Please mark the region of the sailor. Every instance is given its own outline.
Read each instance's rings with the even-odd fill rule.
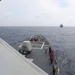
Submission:
[[[56,69],[56,65],[53,65],[52,70],[53,68],[53,75],[55,75]]]
[[[57,59],[58,58],[54,59],[55,64],[57,65],[58,62]]]
[[[45,53],[47,53],[48,47],[45,47]]]
[[[54,59],[54,64],[56,65],[57,73],[59,75],[60,75],[60,68],[59,68],[57,63],[58,63],[57,59],[58,58]]]
[[[51,47],[49,45],[49,53],[53,52],[52,51]]]
[[[50,54],[51,65],[53,63],[54,57],[54,52],[53,50]]]
[[[60,75],[60,69],[58,67],[57,71],[58,75]]]

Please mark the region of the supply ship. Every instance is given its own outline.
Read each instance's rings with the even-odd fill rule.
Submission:
[[[63,28],[63,24],[60,24],[60,27]]]

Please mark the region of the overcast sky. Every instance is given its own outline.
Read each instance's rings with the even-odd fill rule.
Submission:
[[[1,0],[0,3],[0,26],[59,26],[61,23],[65,26],[75,26],[75,0]]]

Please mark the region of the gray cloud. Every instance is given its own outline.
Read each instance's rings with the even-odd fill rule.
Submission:
[[[8,25],[6,26],[11,25],[24,25],[22,26],[27,25],[42,25],[46,26],[49,25],[56,26],[60,26],[58,25],[62,22],[65,26],[69,26],[73,25],[74,27],[75,23],[75,20],[74,22],[75,18],[75,3],[74,5],[75,1],[73,0],[14,0],[16,1],[12,0],[3,0],[1,1],[0,2],[0,25]]]

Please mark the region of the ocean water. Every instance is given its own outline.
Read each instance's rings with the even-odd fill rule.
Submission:
[[[45,36],[48,40],[49,41],[52,48],[55,52],[56,57],[57,55],[58,65],[61,71],[61,75],[75,75],[75,27],[62,27],[64,28],[56,27],[17,27],[13,26],[15,27],[0,27],[0,38],[4,39],[5,41],[9,43],[9,44],[15,48],[16,48],[15,45],[19,42],[28,38],[34,35],[41,34]]]

